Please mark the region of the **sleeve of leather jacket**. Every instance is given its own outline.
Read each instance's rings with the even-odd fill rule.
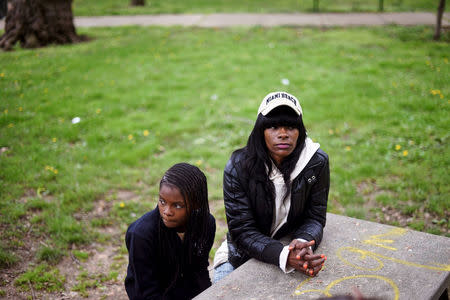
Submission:
[[[320,169],[319,173],[315,175],[317,177],[317,181],[312,186],[306,202],[306,209],[302,217],[306,219],[299,228],[295,232],[295,237],[307,240],[315,240],[314,250],[317,248],[321,241],[323,234],[323,228],[325,227],[328,196],[330,184],[330,176],[328,156],[321,150],[321,154],[324,160],[324,163]]]
[[[239,249],[251,257],[260,260],[264,262],[273,264],[278,266],[279,262],[279,257],[282,250],[283,246],[279,241],[273,239],[268,236],[261,233],[257,227],[247,194],[241,184],[238,174],[237,163],[231,158],[228,162],[225,168],[223,186],[225,207],[229,233]]]

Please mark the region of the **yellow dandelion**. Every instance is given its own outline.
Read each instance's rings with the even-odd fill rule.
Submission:
[[[444,97],[441,93],[440,95],[440,99],[443,99]]]
[[[0,77],[4,77],[6,75],[4,73],[0,73]]]
[[[17,109],[21,112],[24,110],[22,109],[24,108],[20,107]]]
[[[395,146],[395,150],[399,151],[401,149],[401,145],[396,144],[398,145]]]
[[[96,114],[100,114],[101,113],[101,109],[99,108],[96,109]]]
[[[15,126],[13,125],[15,124],[11,123],[9,125],[8,123],[8,128],[11,128]]]
[[[5,109],[4,112],[4,114],[8,114],[8,109]]]
[[[402,155],[406,157],[408,154],[408,150],[404,150],[402,153]]]
[[[52,139],[52,140],[54,144],[57,140],[57,138],[55,137],[53,138]]]
[[[148,130],[144,130],[143,133],[144,136],[148,136],[149,135],[149,131]]]
[[[195,164],[198,166],[202,165],[203,161],[201,160],[197,160]]]
[[[58,174],[58,170],[56,169],[53,170],[54,174]]]
[[[351,151],[351,147],[350,146],[346,146],[345,149],[347,151]]]
[[[131,134],[128,135],[128,140],[131,140],[129,141],[133,140],[133,135]]]
[[[124,202],[120,202],[119,206],[120,208],[124,208],[125,207],[125,203]]]

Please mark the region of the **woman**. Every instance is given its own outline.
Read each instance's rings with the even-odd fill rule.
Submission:
[[[302,110],[298,101],[294,96],[284,92],[275,92],[267,95],[260,105],[256,122],[245,147],[234,152],[225,167],[223,189],[228,228],[227,238],[217,251],[214,261],[215,274],[214,281],[218,281],[250,258],[277,265],[285,272],[297,270],[313,277],[319,272],[326,259],[325,255],[312,254],[321,241],[326,219],[326,213],[329,188],[329,169],[328,156],[307,135],[302,119]],[[287,247],[278,240],[282,238],[293,239]]]
[[[198,168],[186,163],[179,163],[171,167],[164,175],[160,182],[158,207],[144,215],[129,226],[126,235],[126,245],[129,252],[129,262],[125,284],[126,291],[130,299],[191,299],[211,285],[208,270],[208,257],[214,241],[215,231],[215,220],[209,211],[206,176]]]

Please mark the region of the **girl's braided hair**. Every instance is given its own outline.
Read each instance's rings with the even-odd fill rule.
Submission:
[[[167,291],[175,281],[179,274],[181,265],[187,265],[191,264],[193,256],[201,256],[208,250],[206,245],[208,232],[209,208],[208,200],[207,181],[206,177],[202,171],[197,167],[186,163],[179,163],[174,165],[166,171],[160,182],[160,188],[164,185],[168,185],[177,188],[180,192],[184,199],[188,215],[183,244],[182,253],[176,251],[176,235],[172,234],[174,229],[170,229],[165,226],[161,218],[159,222],[159,249],[160,257],[168,257],[167,261],[169,270],[168,274],[176,274],[171,278],[167,278],[170,283]]]

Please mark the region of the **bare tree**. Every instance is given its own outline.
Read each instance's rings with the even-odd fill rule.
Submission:
[[[437,13],[437,22],[434,36],[434,40],[438,40],[440,39],[442,23],[442,18],[445,7],[446,0],[440,0]]]
[[[19,41],[23,48],[31,48],[42,47],[51,44],[63,44],[79,42],[88,39],[85,37],[77,35],[73,21],[72,6],[72,0],[11,0],[5,22],[5,32],[0,38],[0,48],[7,50],[11,50],[14,45]]]

